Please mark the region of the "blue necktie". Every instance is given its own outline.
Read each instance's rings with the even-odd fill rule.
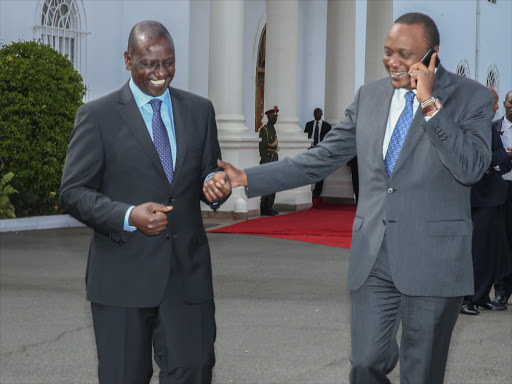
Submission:
[[[162,101],[156,98],[149,101],[149,103],[153,110],[152,125],[153,141],[169,183],[171,183],[173,178],[173,162],[171,148],[167,130],[161,117],[160,110]]]
[[[390,177],[393,172],[394,168],[401,149],[403,142],[408,131],[414,115],[413,105],[415,94],[412,90],[405,94],[406,100],[406,104],[399,118],[393,131],[384,161],[385,163],[385,169]]]

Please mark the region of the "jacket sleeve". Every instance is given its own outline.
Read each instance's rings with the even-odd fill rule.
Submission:
[[[85,104],[77,111],[74,129],[72,133],[66,157],[60,188],[59,201],[62,208],[75,218],[99,232],[109,236],[113,233],[117,233],[122,237],[124,230],[124,217],[129,206],[128,204],[113,201],[101,192],[103,172],[105,165],[105,155],[103,142],[99,126],[95,120],[94,114],[89,111],[89,105]]]

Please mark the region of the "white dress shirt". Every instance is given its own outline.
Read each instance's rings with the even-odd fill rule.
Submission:
[[[385,134],[383,144],[383,159],[385,158],[386,154],[392,135],[393,131],[400,116],[406,104],[405,94],[410,91],[404,88],[395,89],[392,99],[390,107],[389,112]],[[413,110],[416,111],[420,104],[417,98],[415,96],[413,103]],[[416,94],[416,89],[411,90]]]

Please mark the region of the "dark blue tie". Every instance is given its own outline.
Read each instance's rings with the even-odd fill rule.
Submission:
[[[403,142],[408,131],[414,115],[413,105],[415,94],[413,91],[408,91],[405,96],[406,100],[406,104],[399,118],[393,131],[384,161],[385,163],[385,169],[390,177],[393,172],[394,168],[401,149]]]
[[[161,117],[160,110],[162,101],[156,98],[149,101],[149,103],[153,110],[152,125],[153,141],[169,183],[171,183],[173,178],[173,162],[171,148],[168,133]]]

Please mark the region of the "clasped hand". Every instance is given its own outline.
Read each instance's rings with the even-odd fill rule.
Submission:
[[[244,170],[237,169],[229,163],[219,160],[216,163],[225,170],[223,171],[216,172],[211,179],[204,183],[203,188],[203,192],[208,202],[214,202],[219,201],[227,197],[231,193],[232,189],[241,186],[247,186],[247,176]]]

